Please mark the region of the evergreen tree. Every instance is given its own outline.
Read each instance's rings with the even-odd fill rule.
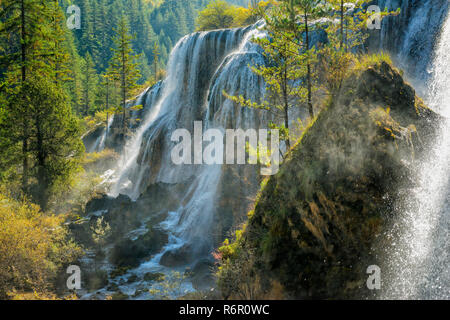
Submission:
[[[30,126],[30,157],[34,160],[33,173],[35,183],[32,187],[31,193],[43,210],[46,210],[51,194],[57,194],[60,188],[67,189],[71,176],[78,169],[78,160],[85,148],[80,139],[81,134],[77,121],[72,114],[71,110],[63,91],[48,78],[34,75],[24,85],[27,95],[26,100],[29,111],[33,119]]]
[[[54,81],[58,84],[72,80],[73,79],[69,76],[71,72],[69,62],[70,56],[67,47],[66,33],[63,28],[65,21],[64,15],[59,4],[58,0],[54,0],[50,5],[51,16],[52,22],[49,43],[50,47],[48,51],[51,53],[48,60],[52,68]]]
[[[12,93],[22,97],[22,98],[15,107],[21,111],[14,123],[20,123],[20,127],[21,132],[19,136],[22,146],[22,187],[24,192],[28,192],[28,179],[30,167],[29,162],[29,140],[30,136],[29,127],[30,118],[27,110],[27,106],[23,104],[26,99],[27,92],[23,90],[23,85],[27,80],[29,74],[39,69],[43,69],[46,65],[41,58],[47,56],[45,49],[45,39],[48,39],[50,12],[48,6],[41,0],[5,0],[0,3],[0,33],[10,44],[9,48],[3,51],[0,56],[0,60],[7,72],[3,88],[9,87]]]
[[[224,92],[225,96],[235,102],[244,106],[254,108],[266,110],[280,117],[284,120],[284,125],[278,127],[288,149],[290,149],[289,125],[290,121],[289,116],[289,109],[293,107],[297,106],[308,98],[308,89],[304,87],[303,80],[307,75],[307,68],[306,63],[308,56],[308,52],[302,52],[302,44],[295,38],[295,34],[292,30],[286,29],[286,24],[283,22],[289,21],[290,14],[285,5],[276,8],[269,14],[265,14],[266,25],[265,29],[268,33],[268,37],[254,39],[253,41],[261,46],[264,55],[266,59],[266,65],[252,67],[253,71],[265,80],[267,91],[264,101],[258,102],[247,100],[243,96],[235,97],[231,96]]]
[[[2,106],[0,126],[1,147],[5,152],[0,157],[5,158],[9,166],[21,176],[23,192],[33,198],[45,209],[52,189],[67,182],[67,178],[76,166],[76,160],[82,148],[76,121],[72,116],[61,82],[66,71],[63,66],[67,54],[63,49],[61,31],[57,26],[60,22],[56,14],[59,9],[55,2],[46,2],[35,0],[9,0],[2,3],[2,23],[0,27],[1,38],[9,38],[11,45],[8,52],[2,52],[0,58],[9,64],[3,79],[2,94],[6,103]]]
[[[125,138],[126,128],[126,102],[130,97],[132,90],[138,87],[137,82],[140,76],[136,61],[137,56],[134,55],[131,46],[131,42],[133,38],[129,33],[129,28],[125,18],[122,18],[116,30],[116,35],[114,39],[115,47],[112,49],[114,54],[110,65],[111,69],[111,75],[114,80],[117,81],[121,92],[121,105],[119,109],[122,113],[122,120],[123,138]]]
[[[153,52],[153,59],[154,75],[155,79],[154,80],[156,83],[158,80],[158,68],[160,52],[159,46],[157,42],[154,43]]]
[[[94,67],[95,66],[90,54],[87,53],[82,69],[82,110],[80,110],[80,114],[87,115],[93,111],[94,111],[94,101],[96,93],[97,77]]]

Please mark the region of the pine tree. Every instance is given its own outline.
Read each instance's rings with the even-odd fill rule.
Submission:
[[[88,52],[86,55],[85,61],[82,68],[82,110],[80,110],[80,114],[87,115],[94,110],[94,101],[96,93],[97,77],[94,67],[95,66],[90,54]]]
[[[22,188],[24,192],[28,192],[28,182],[30,166],[29,163],[29,125],[30,119],[27,111],[27,107],[23,102],[26,98],[26,91],[23,90],[23,86],[26,81],[29,74],[35,70],[46,66],[41,58],[47,56],[44,39],[48,38],[48,22],[50,18],[50,13],[46,4],[40,0],[5,0],[0,3],[1,10],[0,11],[0,32],[11,44],[8,51],[3,51],[0,56],[1,65],[7,68],[6,83],[3,87],[13,88],[14,94],[20,95],[23,99],[14,107],[21,111],[18,116],[15,122],[21,123],[20,134],[15,136],[21,141],[22,147]]]
[[[23,193],[35,200],[45,209],[52,190],[58,186],[65,184],[72,171],[76,167],[77,159],[83,148],[76,120],[73,117],[61,83],[64,73],[63,64],[66,54],[63,48],[61,31],[57,27],[58,20],[55,14],[59,9],[56,3],[33,0],[9,0],[1,3],[2,9],[1,13],[3,22],[0,26],[0,35],[4,38],[8,38],[11,44],[9,52],[1,52],[1,60],[7,62],[8,67],[3,80],[3,98],[8,102],[2,105],[0,127],[1,146],[4,153],[0,157],[5,158],[10,170],[18,172],[21,176]]]
[[[154,78],[155,84],[158,80],[158,68],[160,53],[159,45],[156,41],[154,44],[154,45],[152,53],[153,53],[153,60],[154,74],[155,80]]]
[[[268,37],[254,39],[253,41],[260,45],[267,62],[266,65],[252,67],[253,71],[265,80],[267,92],[263,102],[258,102],[247,100],[243,96],[235,97],[231,96],[224,92],[225,96],[235,102],[244,106],[254,108],[266,110],[278,116],[281,116],[284,121],[284,125],[278,127],[282,137],[285,141],[288,151],[291,145],[289,134],[289,109],[296,106],[307,99],[308,95],[308,90],[302,83],[302,79],[306,77],[307,71],[305,62],[308,54],[301,51],[301,44],[299,44],[292,30],[288,30],[284,22],[289,21],[290,12],[283,6],[279,6],[272,11],[270,15],[265,14],[266,25],[265,29],[268,33]]]
[[[60,6],[59,5],[58,0],[54,0],[50,5],[52,23],[49,43],[50,45],[49,51],[51,54],[49,57],[49,62],[52,68],[54,81],[58,84],[73,80],[70,76],[71,71],[69,62],[70,56],[66,46],[67,46],[66,34],[63,26],[65,22],[65,18]]]
[[[67,189],[71,176],[78,169],[78,160],[84,150],[80,137],[81,133],[77,122],[72,113],[66,97],[61,88],[47,78],[35,75],[26,82],[24,88],[27,92],[27,104],[33,119],[31,123],[31,143],[30,154],[35,163],[34,168],[35,183],[31,193],[43,210],[47,209],[49,200],[52,194],[57,194],[60,188]]]
[[[133,38],[129,33],[129,28],[125,18],[122,18],[116,30],[116,35],[114,39],[115,47],[112,49],[114,54],[110,64],[111,70],[111,75],[114,80],[117,81],[121,92],[121,105],[118,111],[122,111],[122,121],[123,139],[125,138],[126,130],[126,101],[130,97],[132,90],[138,87],[137,82],[140,78],[140,74],[135,61],[138,56],[135,56],[131,47],[131,42]]]

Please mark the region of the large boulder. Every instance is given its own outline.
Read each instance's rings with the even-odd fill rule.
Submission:
[[[411,164],[419,158],[433,132],[431,128],[437,117],[415,94],[414,90],[402,78],[401,74],[385,62],[378,62],[366,69],[356,70],[344,83],[341,91],[320,114],[288,156],[277,175],[270,178],[260,195],[243,234],[239,235],[239,240],[230,246],[222,248],[223,260],[228,260],[220,271],[219,283],[225,297],[256,298],[298,298],[302,299],[357,298],[366,295],[367,266],[379,263],[372,249],[394,215],[394,205],[401,196],[401,186],[414,184],[414,174]]]

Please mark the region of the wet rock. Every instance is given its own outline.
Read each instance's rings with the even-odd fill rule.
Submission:
[[[161,257],[160,264],[167,267],[176,267],[186,265],[192,261],[193,257],[193,251],[191,246],[187,245],[185,245],[179,249],[171,251],[168,251]]]
[[[191,280],[193,285],[196,290],[202,291],[211,289],[215,285],[214,270],[214,264],[211,260],[207,259],[203,259],[196,263],[191,272],[192,274]]]
[[[112,295],[111,296],[111,300],[125,300],[129,299],[129,296],[120,291],[118,292],[117,292]]]
[[[224,251],[224,259],[232,262],[223,267],[219,281],[224,298],[242,297],[249,285],[256,289],[251,298],[276,297],[298,299],[351,299],[363,297],[367,293],[366,280],[367,266],[372,264],[381,265],[380,257],[373,250],[381,240],[396,213],[397,204],[403,203],[404,186],[410,188],[416,184],[414,172],[409,164],[421,158],[432,135],[435,116],[402,78],[401,73],[386,62],[380,61],[355,71],[343,84],[341,91],[320,114],[286,158],[278,173],[270,178],[264,187],[238,244],[228,252]]]
[[[132,275],[127,279],[127,283],[133,283],[139,280],[138,276],[133,274],[134,275]]]
[[[144,258],[148,258],[152,255],[160,251],[168,241],[168,236],[164,231],[154,228],[152,228],[145,234],[139,237],[134,241],[130,239],[124,239],[118,242],[114,247],[111,253],[110,262],[117,266],[126,267],[137,267]]]
[[[84,135],[82,138],[83,143],[87,152],[97,152],[96,147],[98,147],[98,142],[101,136],[104,135],[106,129],[106,125],[104,124],[98,124],[96,127]]]
[[[81,279],[86,282],[84,283],[84,287],[89,289],[90,291],[94,291],[100,289],[104,287],[108,284],[108,276],[106,271],[102,270],[95,270],[95,271],[84,273],[84,277]]]
[[[164,274],[160,273],[154,273],[148,272],[150,273],[146,273],[143,278],[145,280],[143,281],[151,282],[149,281],[154,281],[158,282],[163,280],[164,278]]]
[[[92,199],[86,204],[86,208],[85,210],[86,214],[102,211],[108,210],[112,208],[121,207],[131,204],[131,200],[128,196],[120,194],[116,199],[105,194],[101,194]]]
[[[111,283],[107,288],[108,291],[117,291],[119,290],[119,286],[115,283]]]

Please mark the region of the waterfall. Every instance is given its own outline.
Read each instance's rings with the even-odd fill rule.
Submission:
[[[172,51],[169,59],[167,76],[165,80],[146,90],[134,100],[129,102],[127,106],[142,105],[142,110],[131,112],[131,119],[143,118],[126,144],[110,181],[112,185],[109,195],[116,197],[120,194],[128,195],[132,200],[139,201],[140,196],[145,193],[148,187],[160,183],[174,185],[189,185],[180,196],[180,206],[175,210],[168,213],[168,218],[156,227],[163,229],[169,234],[169,242],[160,253],[127,274],[143,275],[148,272],[169,272],[171,268],[166,268],[160,263],[166,254],[180,250],[188,250],[192,264],[201,257],[209,257],[214,247],[214,220],[217,214],[219,193],[218,188],[223,185],[224,169],[222,165],[174,165],[171,159],[171,152],[175,144],[171,139],[172,133],[177,129],[186,129],[193,133],[194,121],[203,121],[203,131],[213,127],[223,132],[227,129],[254,129],[265,128],[272,117],[266,111],[243,108],[228,100],[223,95],[223,90],[232,95],[240,95],[258,102],[265,94],[264,80],[251,70],[251,66],[264,64],[264,57],[260,48],[252,42],[252,38],[265,35],[260,29],[262,22],[249,27],[199,32],[186,36],[180,40]],[[131,284],[120,289],[133,291],[136,284]],[[230,190],[238,196],[243,197],[238,190]]]
[[[101,129],[100,133],[96,139],[92,144],[88,143],[86,147],[87,154],[88,153],[100,152],[104,150],[106,145],[106,140],[109,134],[109,131],[113,122],[113,116],[109,118],[105,128],[98,128],[93,131],[94,135],[95,134]]]
[[[378,4],[382,9],[386,8],[390,11],[394,11],[399,8],[401,9],[400,15],[383,18],[379,41],[377,49],[390,52],[396,64],[406,71],[406,74],[413,83],[415,88],[424,91],[427,89],[422,87],[423,80],[427,80],[430,75],[430,70],[434,47],[440,32],[449,4],[449,0],[378,0]]]
[[[143,121],[132,138],[127,144],[121,160],[117,166],[116,179],[111,190],[111,195],[116,196],[120,193],[125,194],[136,200],[149,185],[156,182],[173,183],[183,182],[196,175],[200,169],[192,166],[175,166],[171,163],[170,152],[174,145],[170,138],[173,131],[179,128],[184,128],[193,131],[193,122],[203,120],[207,110],[207,96],[212,79],[217,69],[229,54],[239,49],[247,39],[245,37],[254,27],[248,27],[229,30],[220,30],[208,32],[201,32],[186,36],[180,40],[171,53],[168,65],[168,75],[162,84],[146,95],[146,100],[142,102],[146,110]]]
[[[392,248],[387,257],[387,271],[383,282],[385,286],[381,297],[387,299],[449,299],[450,289],[450,260],[449,256],[450,246],[449,230],[450,226],[450,120],[443,120],[438,131],[436,143],[425,161],[421,163],[417,169],[418,175],[418,185],[411,192],[406,207],[390,232],[390,236],[393,240]],[[443,24],[440,36],[435,49],[428,89],[427,104],[436,112],[446,117],[450,117],[450,102],[448,98],[450,94],[450,14],[448,14]]]
[[[161,83],[157,83],[154,87],[150,88],[143,92],[137,99],[137,105],[143,105],[144,109],[144,118],[141,124],[131,140],[127,142],[117,166],[116,171],[112,178],[113,183],[110,194],[116,198],[123,189],[129,186],[130,182],[128,179],[128,175],[134,164],[137,158],[140,146],[142,142],[142,136],[145,131],[152,123],[159,114],[161,107],[161,103],[155,103],[160,95]]]
[[[107,136],[108,138],[109,131],[113,122],[114,117],[113,115],[109,117],[106,128],[105,129],[104,133],[101,137],[101,139],[99,143],[98,151],[103,151],[105,148],[106,142]]]

